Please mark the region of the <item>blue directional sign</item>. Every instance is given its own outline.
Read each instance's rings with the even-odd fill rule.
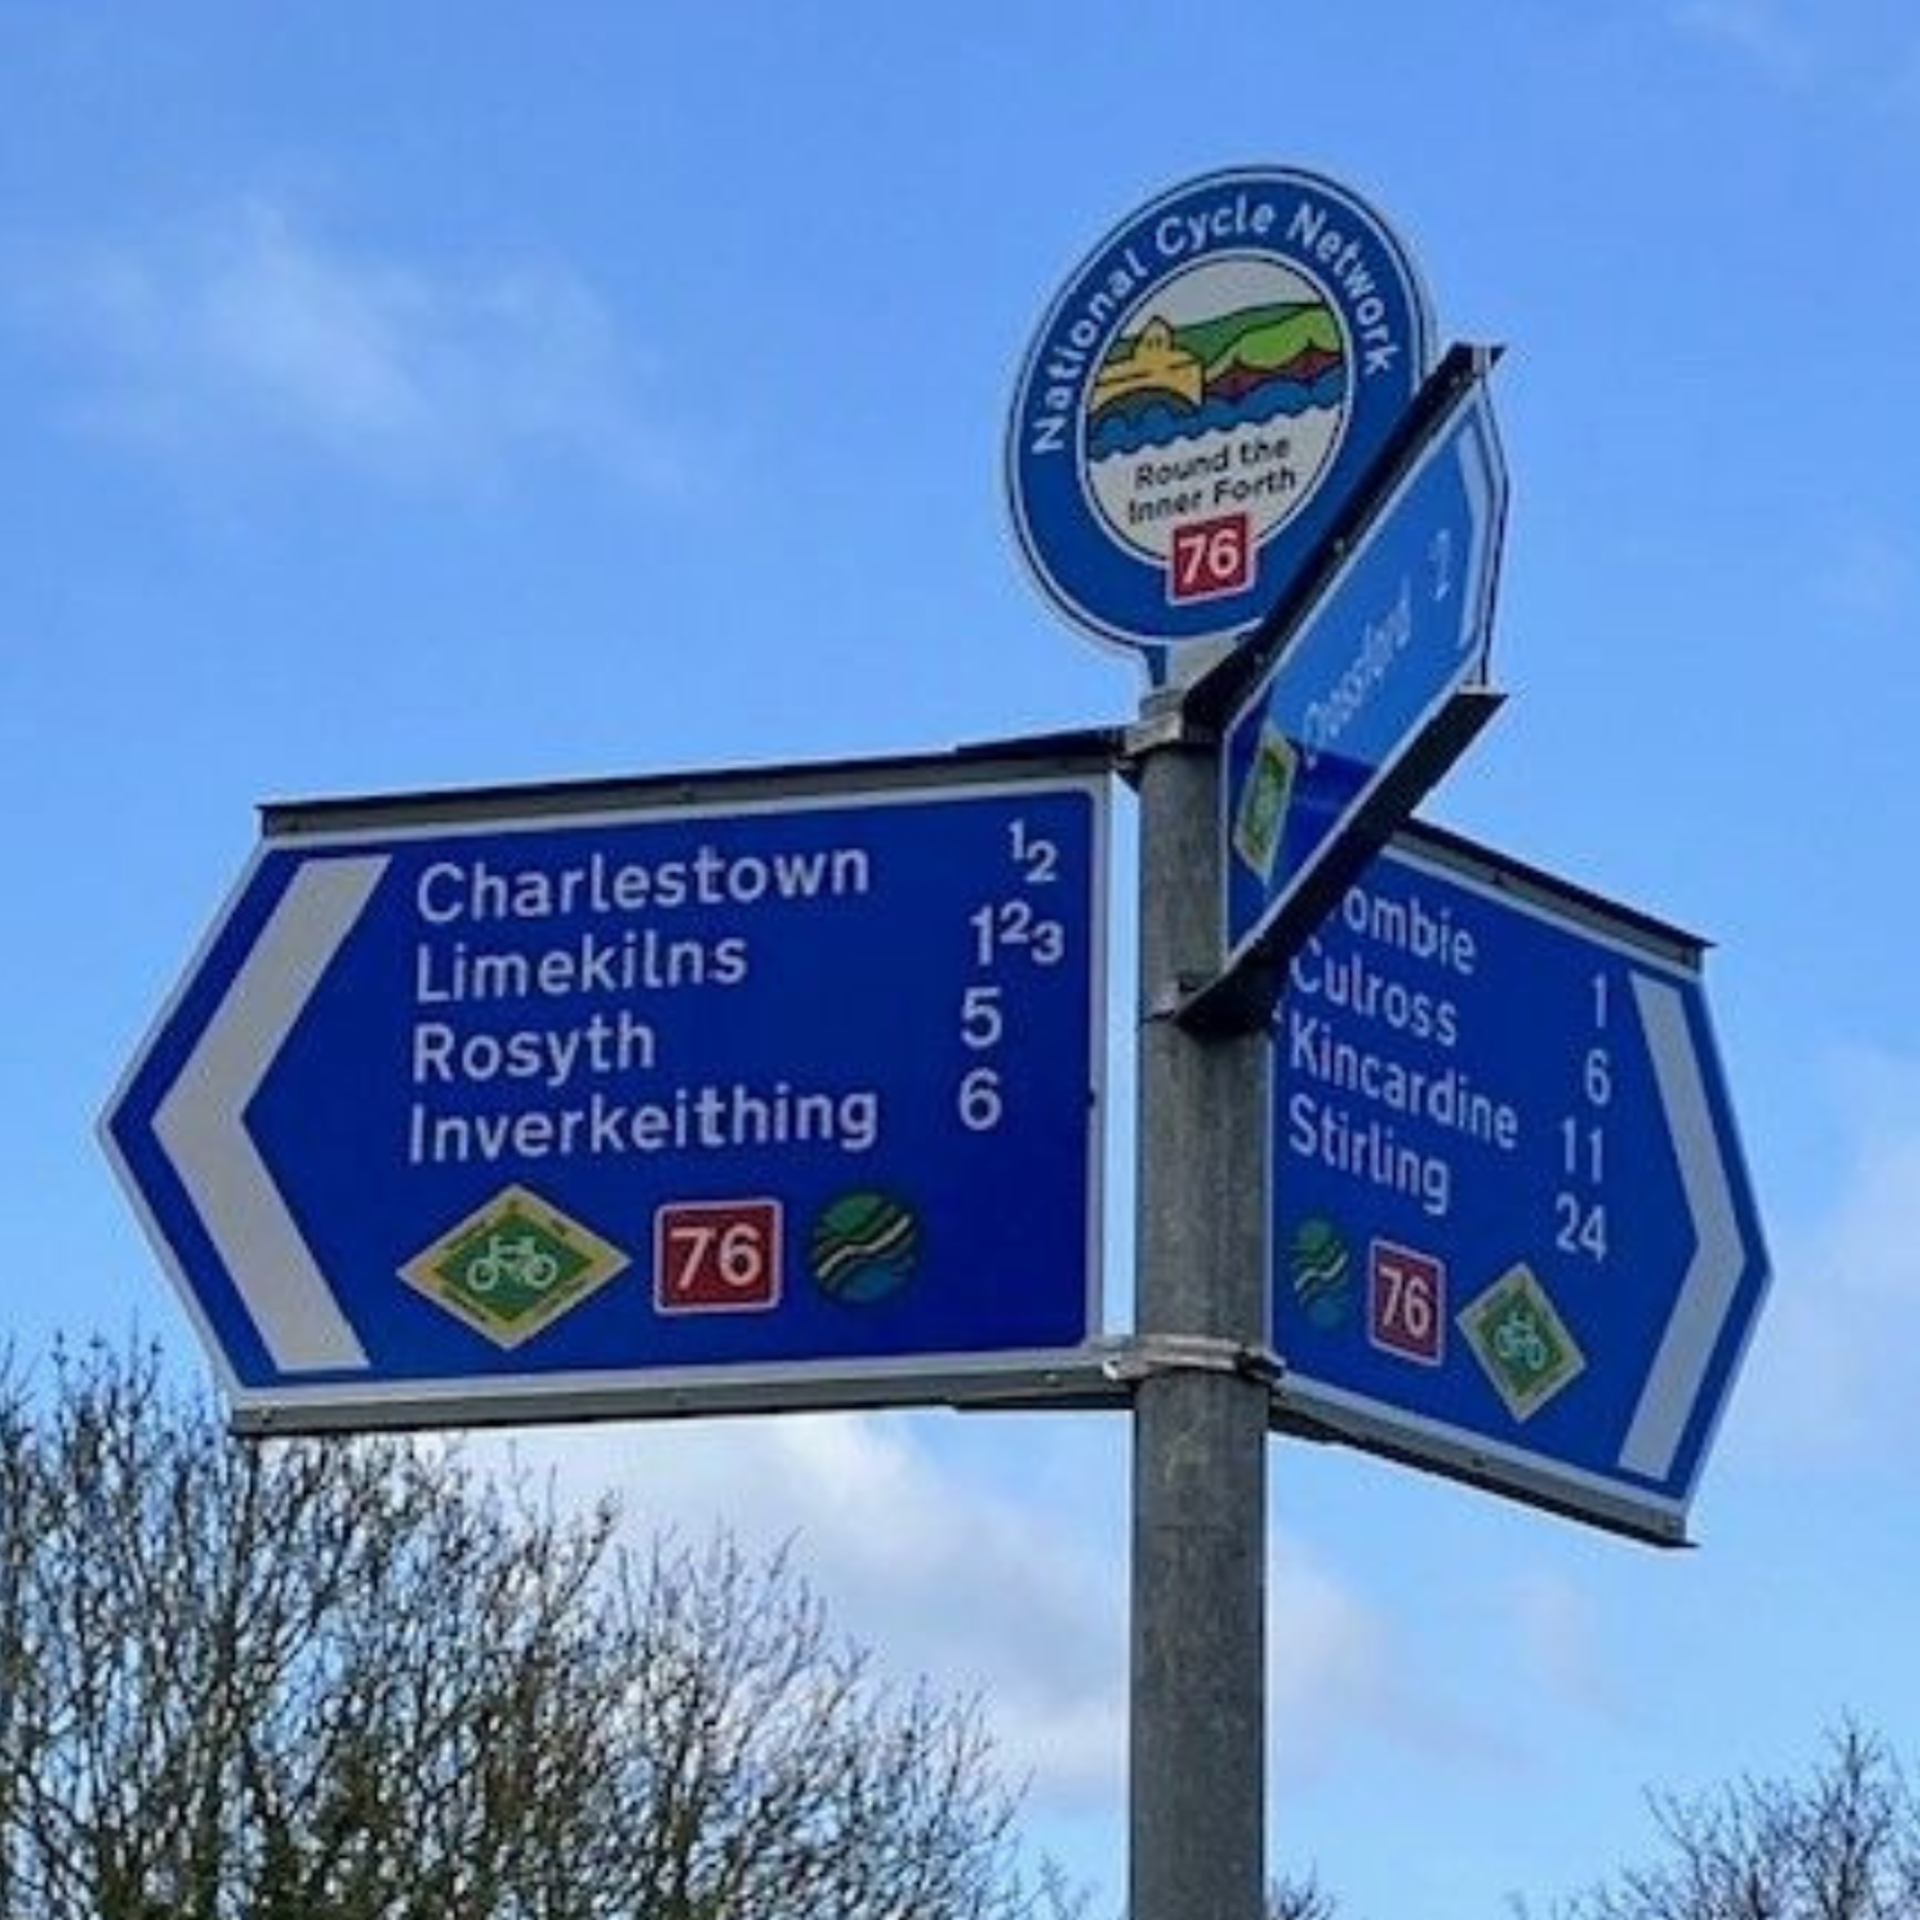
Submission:
[[[1097,1325],[1096,1200],[1105,783],[1080,766],[1060,773],[944,760],[828,794],[817,775],[612,803],[555,789],[462,807],[368,803],[276,821],[108,1111],[108,1146],[223,1370],[240,1423],[289,1427],[941,1398],[941,1386],[1079,1348]]]
[[[1280,1411],[1359,1443],[1653,1539],[1674,1542],[1767,1285],[1766,1257],[1708,1021],[1695,942],[1459,844],[1422,834],[1378,856],[1291,961],[1273,1029],[1273,1341],[1284,1367]]]
[[[1229,969],[1268,936],[1370,811],[1405,816],[1420,792],[1391,792],[1394,777],[1437,732],[1461,688],[1484,683],[1506,491],[1505,471],[1484,382],[1476,377],[1465,388],[1372,516],[1347,556],[1227,725],[1220,748],[1225,932]],[[1399,820],[1388,816],[1378,831],[1383,840]]]

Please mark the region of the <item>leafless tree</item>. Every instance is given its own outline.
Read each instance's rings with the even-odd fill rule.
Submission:
[[[394,1441],[234,1443],[206,1401],[169,1389],[155,1360],[95,1349],[51,1363],[34,1382],[0,1367],[0,1915],[19,1920],[1010,1920],[1077,1911],[1058,1875],[1025,1873],[1013,1827],[1018,1797],[1000,1780],[975,1708],[881,1683],[864,1654],[834,1637],[818,1601],[785,1561],[753,1562],[727,1543],[622,1554],[606,1510],[566,1520],[523,1490],[499,1491],[445,1446]]]
[[[1825,1753],[1809,1777],[1800,1780],[1744,1778],[1700,1797],[1655,1796],[1650,1804],[1665,1848],[1658,1861],[1626,1871],[1565,1909],[1572,1920],[1913,1920],[1920,1912],[1920,1799],[1894,1754],[1879,1737],[1849,1721],[1828,1737]]]
[[[1270,1889],[1268,1899],[1269,1920],[1334,1920],[1338,1912],[1337,1903],[1312,1874],[1301,1878],[1281,1880]]]

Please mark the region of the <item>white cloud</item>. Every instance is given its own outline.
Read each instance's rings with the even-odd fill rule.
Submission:
[[[520,1461],[581,1498],[615,1489],[637,1535],[665,1528],[697,1540],[719,1525],[757,1551],[791,1544],[796,1566],[829,1603],[838,1628],[874,1651],[883,1672],[982,1700],[1010,1775],[1030,1780],[1032,1809],[1043,1815],[1116,1814],[1125,1801],[1128,1590],[1125,1450],[1116,1427],[1100,1436],[1037,1416],[980,1423],[845,1414],[549,1431],[513,1442]],[[1294,1537],[1282,1533],[1270,1546],[1268,1709],[1275,1777],[1292,1786],[1328,1774],[1373,1744],[1503,1766],[1511,1757],[1420,1688],[1384,1617],[1341,1574]],[[990,1481],[982,1467],[1006,1468],[1008,1446],[1018,1449],[1014,1492]]]
[[[546,262],[438,271],[334,244],[279,205],[252,199],[170,233],[11,263],[15,303],[72,358],[73,419],[89,429],[178,455],[270,446],[318,454],[367,474],[412,485],[499,485],[527,457],[560,452],[653,488],[675,484],[675,461],[637,407],[638,366],[605,302],[574,272]]]
[[[1808,38],[1789,20],[1786,9],[1767,0],[1683,0],[1673,8],[1673,21],[1683,31],[1728,48],[1778,83],[1795,84],[1810,78],[1814,53]]]
[[[1510,1598],[1515,1643],[1540,1685],[1567,1705],[1610,1720],[1620,1718],[1623,1706],[1614,1679],[1604,1662],[1599,1621],[1591,1595],[1566,1575],[1538,1568],[1518,1579]]]
[[[1912,1390],[1913,1328],[1920,1323],[1920,1063],[1858,1052],[1839,1062],[1834,1075],[1850,1153],[1833,1201],[1821,1216],[1777,1234],[1774,1249],[1776,1276],[1742,1392],[1741,1444],[1785,1461],[1803,1464],[1885,1455],[1897,1432],[1920,1432],[1920,1407]]]
[[[1303,1545],[1283,1537],[1273,1548],[1268,1617],[1270,1742],[1277,1779],[1295,1784],[1333,1766],[1356,1735],[1408,1730],[1421,1716],[1409,1712],[1395,1673],[1399,1670],[1383,1621]]]
[[[1909,41],[1887,65],[1883,73],[1882,80],[1887,111],[1904,121],[1920,109],[1920,38]]]
[[[1827,593],[1838,612],[1878,623],[1908,617],[1920,606],[1920,560],[1911,547],[1878,529],[1854,529],[1847,534],[1828,571]]]
[[[755,1551],[791,1544],[796,1566],[829,1603],[838,1629],[875,1650],[885,1672],[905,1680],[924,1675],[942,1690],[983,1700],[1009,1774],[1031,1778],[1035,1802],[1069,1808],[1111,1799],[1119,1790],[1125,1751],[1123,1538],[1097,1544],[1055,1508],[1005,1497],[922,1442],[920,1426],[899,1420],[836,1413],[616,1430],[562,1430],[516,1443],[522,1461],[580,1492],[615,1487],[636,1531],[670,1529],[698,1539],[719,1524]],[[956,1455],[968,1454],[986,1435],[962,1433]]]
[[[1783,93],[1810,98],[1817,94],[1826,105],[1856,119],[1886,122],[1903,135],[1920,105],[1920,37],[1916,37],[1910,9],[1875,7],[1840,10],[1816,0],[1667,0],[1666,17],[1674,32],[1720,53]]]
[[[1386,1610],[1296,1539],[1283,1535],[1276,1544],[1269,1622],[1271,1744],[1276,1785],[1284,1793],[1353,1768],[1366,1769],[1386,1755],[1419,1768],[1441,1767],[1491,1778],[1509,1777],[1525,1758],[1513,1742],[1477,1705],[1464,1707],[1448,1694],[1449,1677],[1424,1668],[1403,1627],[1402,1595]]]

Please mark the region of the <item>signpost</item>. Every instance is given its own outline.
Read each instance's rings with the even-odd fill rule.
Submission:
[[[1342,561],[1228,721],[1222,738],[1219,801],[1224,845],[1223,904],[1228,973],[1259,950],[1287,951],[1323,910],[1329,891],[1315,879],[1353,851],[1355,837],[1388,834],[1471,735],[1473,725],[1454,730],[1444,759],[1420,750],[1445,724],[1462,688],[1484,686],[1507,484],[1484,378],[1470,379],[1380,502]]]
[[[1667,1544],[1682,1540],[1688,1500],[1766,1288],[1764,1251],[1707,1017],[1697,941],[1426,830],[1378,857],[1291,961],[1272,1033],[1272,1335],[1284,1367],[1276,1410],[1386,1452]]]
[[[277,815],[201,955],[133,1066],[104,1123],[109,1149],[222,1366],[241,1425],[295,1428],[942,1398],[1070,1368],[1098,1324],[1097,1232],[1105,757],[1083,753],[1063,772],[1014,761],[942,759],[791,777],[513,793],[470,803],[382,803]]]
[[[1675,1542],[1767,1279],[1690,938],[1423,828],[1376,855],[1498,702],[1485,683],[1507,485],[1479,351],[1455,347],[1434,372],[1425,296],[1394,234],[1360,199],[1312,173],[1262,167],[1212,174],[1162,195],[1104,237],[1050,307],[1019,377],[1006,443],[1014,530],[1042,589],[1077,626],[1141,655],[1152,686],[1135,728],[910,761],[269,810],[264,842],[107,1111],[105,1143],[221,1370],[238,1426],[255,1432],[910,1403],[1129,1404],[1134,1435],[1129,1910],[1133,1920],[1259,1920],[1264,1911],[1266,1454],[1269,1425],[1351,1442],[1645,1538]],[[1136,1332],[1103,1337],[1098,1266],[1106,793],[1117,766],[1140,791]]]

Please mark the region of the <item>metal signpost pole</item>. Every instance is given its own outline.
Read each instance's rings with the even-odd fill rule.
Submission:
[[[1130,1796],[1130,1920],[1259,1920],[1264,1904],[1264,1643],[1267,1392],[1250,1360],[1265,1349],[1266,1034],[1203,1036],[1187,1033],[1173,1017],[1180,1000],[1219,965],[1219,839],[1213,751],[1181,738],[1177,691],[1149,697],[1135,739],[1140,800],[1140,982],[1137,1325],[1141,1366],[1134,1413]]]

